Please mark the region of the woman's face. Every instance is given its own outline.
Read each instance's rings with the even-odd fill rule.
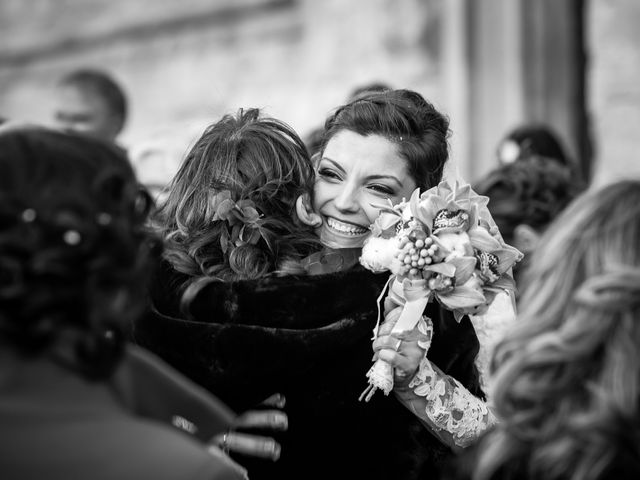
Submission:
[[[408,172],[406,161],[401,157],[396,144],[379,135],[363,136],[348,130],[344,130],[334,135],[329,141],[317,166],[317,175],[314,190],[313,210],[322,217],[322,224],[316,231],[325,245],[334,248],[354,248],[362,246],[369,233],[369,227],[379,215],[379,209],[375,206],[388,205],[388,198],[394,204],[408,198],[417,186]]]

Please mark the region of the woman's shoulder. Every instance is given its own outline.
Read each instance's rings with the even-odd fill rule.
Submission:
[[[153,273],[149,291],[150,298],[154,308],[163,314],[176,317],[180,317],[180,303],[182,295],[191,277],[176,270],[168,260],[164,259],[157,264]]]
[[[360,313],[367,314],[377,311],[378,298],[383,289],[387,279],[387,275],[374,274],[360,267],[351,270],[310,276],[300,275],[271,276],[253,280],[243,280],[230,282],[212,281],[205,284],[189,302],[188,309],[191,318],[196,320],[215,318],[219,321],[286,328],[299,328],[303,325],[310,327],[323,325],[338,317]]]

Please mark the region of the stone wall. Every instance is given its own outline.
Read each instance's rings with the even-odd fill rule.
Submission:
[[[440,104],[439,32],[441,0],[180,0],[9,0],[0,0],[0,115],[44,123],[50,122],[52,89],[59,75],[78,66],[102,67],[113,74],[123,85],[131,99],[131,115],[120,141],[129,148],[147,181],[158,182],[169,175],[191,139],[207,124],[240,107],[259,107],[292,125],[302,136],[322,123],[327,113],[345,100],[354,87],[376,80],[417,90]]]
[[[451,116],[453,135],[451,143],[454,171],[472,182],[493,166],[492,151],[502,131],[533,116],[526,105],[547,105],[534,115],[536,121],[548,121],[562,132],[573,152],[581,140],[566,117],[572,105],[571,86],[557,83],[557,65],[566,63],[560,56],[563,27],[546,32],[571,10],[549,0],[409,0],[94,0],[0,0],[0,116],[44,123],[50,122],[52,89],[59,76],[78,66],[104,67],[121,82],[131,98],[131,115],[120,141],[129,148],[145,180],[156,183],[168,179],[188,145],[205,125],[240,107],[256,106],[288,122],[304,136],[322,121],[330,110],[344,101],[353,88],[375,80],[418,90]],[[635,0],[584,0],[587,62],[587,105],[595,148],[594,183],[599,184],[640,172],[640,163],[633,157],[640,147],[640,30],[640,3]],[[517,75],[524,63],[522,24],[537,28],[537,45],[553,33],[558,48],[544,48],[534,69],[538,80],[531,90],[531,72]],[[532,20],[532,5],[541,17]]]
[[[590,0],[587,28],[589,59],[588,65],[589,109],[592,120],[595,145],[594,185],[600,185],[622,178],[640,178],[640,28],[640,3],[636,0]]]

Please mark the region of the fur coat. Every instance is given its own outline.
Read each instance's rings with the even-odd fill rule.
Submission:
[[[251,479],[328,479],[392,479],[437,478],[440,464],[451,453],[393,395],[385,396],[379,391],[368,404],[357,399],[368,384],[365,375],[372,364],[371,336],[377,317],[377,300],[388,277],[357,267],[351,271],[315,276],[272,277],[259,280],[211,283],[202,289],[190,305],[191,320],[177,319],[180,276],[168,267],[161,271],[152,294],[154,304],[151,312],[135,327],[136,340],[163,358],[193,380],[207,388],[238,412],[253,408],[276,391],[285,396],[289,427],[287,432],[274,435],[282,445],[282,457],[276,462],[238,458],[248,468]],[[425,313],[434,321],[435,335],[428,357],[446,373],[455,377],[473,393],[481,395],[474,359],[478,351],[478,341],[468,317],[457,324],[451,314],[432,302]]]

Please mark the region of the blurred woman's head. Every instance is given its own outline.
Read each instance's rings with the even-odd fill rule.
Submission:
[[[501,165],[490,172],[473,186],[475,191],[490,198],[488,207],[506,243],[514,246],[526,255],[523,261],[515,265],[513,269],[517,284],[521,286],[520,275],[529,261],[529,257],[545,230],[560,213],[584,188],[582,184],[569,168],[552,159],[535,155],[529,155],[516,162]]]
[[[491,473],[516,459],[523,460],[534,478],[556,478],[595,479],[624,459],[627,440],[637,435],[640,374],[640,181],[625,181],[585,194],[572,203],[545,233],[530,261],[518,324],[496,348],[494,362],[495,371],[493,399],[500,423],[483,452],[477,478],[490,478]]]
[[[75,350],[86,373],[99,375],[108,373],[115,363],[121,350],[122,333],[144,308],[146,283],[150,268],[150,242],[144,226],[150,204],[149,196],[140,189],[127,159],[120,149],[97,140],[40,129],[11,129],[0,134],[0,338],[25,353],[39,353],[54,345],[59,337],[68,333],[77,339]]]
[[[321,215],[323,222],[318,232],[324,244],[335,247],[360,247],[368,235],[368,228],[378,215],[377,205],[396,203],[409,196],[417,188],[425,190],[438,184],[441,180],[448,153],[449,121],[418,93],[408,90],[389,90],[366,94],[337,109],[327,120],[317,166],[317,178],[314,190],[314,209]]]
[[[239,279],[256,278],[277,270],[289,259],[300,258],[308,252],[312,232],[295,223],[295,204],[298,197],[311,191],[314,175],[311,160],[303,142],[289,126],[277,119],[261,116],[258,109],[241,110],[235,115],[225,115],[221,120],[207,128],[190,151],[172,182],[169,194],[159,213],[158,224],[166,243],[166,257],[178,271],[194,277],[204,276],[225,279]]]

